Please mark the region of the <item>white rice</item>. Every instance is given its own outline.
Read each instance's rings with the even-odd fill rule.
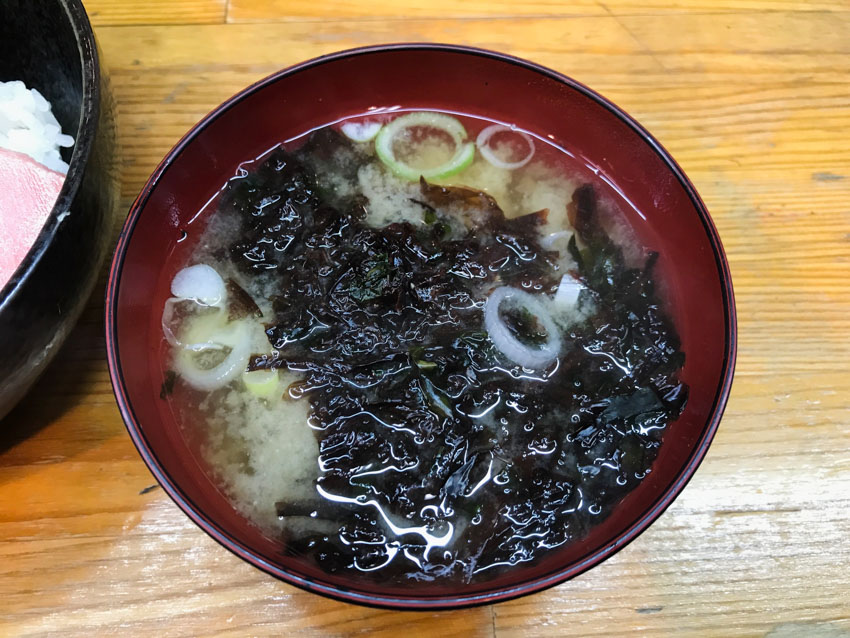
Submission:
[[[60,156],[60,147],[71,147],[74,143],[73,137],[62,133],[61,127],[52,112],[50,103],[35,89],[28,89],[22,81],[0,82],[0,147],[25,154],[50,169],[66,175],[69,167]]]

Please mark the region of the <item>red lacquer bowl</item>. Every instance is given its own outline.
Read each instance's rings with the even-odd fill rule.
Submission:
[[[142,457],[168,494],[200,527],[228,549],[268,573],[300,587],[350,602],[406,609],[448,608],[495,602],[541,590],[575,576],[615,553],[656,519],[684,487],[705,454],[720,421],[732,380],[736,347],[735,309],[728,266],[716,230],[694,187],[667,152],[643,128],[613,104],[573,80],[532,63],[491,52],[445,45],[390,45],[337,53],[286,69],[244,90],[211,113],[179,142],[158,167],[132,207],[112,262],[107,293],[106,334],[110,373],[121,414]],[[394,105],[459,111],[517,124],[565,146],[632,204],[631,220],[648,246],[660,252],[675,320],[687,359],[682,375],[690,387],[690,398],[682,417],[670,427],[651,473],[588,536],[528,567],[522,566],[476,586],[423,584],[404,589],[366,583],[352,575],[329,575],[309,564],[283,554],[280,543],[266,537],[238,515],[199,465],[178,429],[167,403],[160,400],[159,319],[185,228],[244,160],[258,156],[273,144],[346,115]]]

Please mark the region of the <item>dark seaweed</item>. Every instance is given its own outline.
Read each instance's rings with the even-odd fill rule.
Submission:
[[[240,286],[232,279],[228,279],[226,284],[228,295],[228,321],[249,317],[262,318],[262,312],[252,297]]]
[[[653,288],[653,256],[638,267],[629,266],[600,223],[594,187],[586,184],[576,191],[569,213],[577,232],[568,249],[588,290],[580,300],[594,309],[569,329],[559,363],[544,371],[523,371],[493,347],[482,325],[483,301],[493,287],[509,285],[542,295],[553,294],[562,275],[558,254],[541,249],[538,228],[547,210],[508,220],[491,196],[469,189],[421,184],[421,197],[410,204],[422,208],[424,224],[396,223],[374,229],[363,222],[369,202],[359,195],[345,197],[325,186],[331,173],[355,186],[357,169],[366,159],[332,129],[322,129],[297,152],[276,151],[253,173],[229,184],[220,210],[239,219],[239,238],[229,249],[234,264],[245,275],[271,270],[279,283],[266,331],[275,355],[254,357],[250,368],[290,368],[304,377],[288,393],[310,401],[323,471],[317,483],[321,492],[376,505],[278,502],[280,517],[317,515],[339,521],[338,536],[310,535],[287,539],[287,553],[312,557],[327,571],[359,569],[381,580],[484,579],[584,535],[649,471],[667,424],[683,411],[688,389],[677,378],[684,361],[676,334]],[[542,339],[537,320],[519,312],[507,318],[513,331],[531,344]],[[452,542],[441,548],[428,547],[422,534],[392,534],[391,527],[425,527],[433,538],[453,530]],[[286,486],[269,486],[270,491],[285,495]]]
[[[164,379],[161,385],[161,389],[159,395],[160,399],[164,400],[171,396],[173,393],[177,377],[177,373],[171,369],[164,372]]]

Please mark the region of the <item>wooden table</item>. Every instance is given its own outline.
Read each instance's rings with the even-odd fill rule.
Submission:
[[[567,73],[611,98],[648,127],[680,162],[706,200],[728,251],[738,302],[740,345],[737,374],[726,416],[706,460],[683,494],[653,527],[615,557],[569,583],[521,600],[474,610],[425,614],[379,611],[333,602],[277,582],[237,559],[196,528],[158,488],[130,442],[115,406],[104,360],[102,282],[78,328],[40,383],[0,427],[0,636],[246,636],[250,635],[625,636],[746,636],[846,638],[850,635],[850,86],[850,4],[845,0],[739,0],[511,1],[287,0],[88,0],[118,102],[124,150],[122,215],[155,165],[177,139],[212,107],[257,78],[304,59],[344,48],[391,41],[444,41],[482,46],[519,55]]]

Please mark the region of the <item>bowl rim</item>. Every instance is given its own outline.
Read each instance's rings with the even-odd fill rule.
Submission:
[[[0,287],[0,313],[4,310],[24,287],[31,274],[37,267],[68,214],[82,182],[88,160],[92,152],[100,110],[100,85],[101,77],[99,57],[94,34],[90,21],[81,0],[58,0],[57,4],[66,15],[75,36],[81,64],[82,96],[81,115],[74,137],[75,142],[69,164],[69,169],[53,207],[35,240],[22,261],[18,264],[8,281]]]
[[[107,360],[112,384],[119,410],[131,437],[145,463],[168,495],[199,527],[225,548],[266,573],[302,589],[342,601],[380,608],[419,610],[435,610],[477,606],[511,599],[543,590],[569,580],[615,554],[649,527],[667,508],[690,480],[704,457],[715,434],[727,403],[734,374],[737,346],[736,310],[729,266],[716,228],[694,186],[666,149],[642,126],[618,106],[576,80],[539,64],[506,54],[475,47],[436,43],[393,43],[349,49],[317,57],[283,69],[266,77],[238,92],[210,112],[181,138],[158,165],[132,205],[120,236],[109,271],[105,303],[105,317]],[[201,131],[240,101],[285,77],[339,59],[399,50],[409,51],[424,50],[477,56],[525,68],[565,84],[609,111],[634,131],[660,158],[684,188],[702,223],[711,247],[720,278],[725,324],[725,338],[722,375],[715,393],[709,418],[698,441],[680,474],[640,516],[609,543],[587,554],[578,561],[522,584],[469,595],[393,596],[359,592],[302,577],[269,562],[228,534],[191,502],[171,479],[149,446],[128,399],[118,349],[117,323],[119,282],[125,257],[134,229],[151,193],[162,175]]]

